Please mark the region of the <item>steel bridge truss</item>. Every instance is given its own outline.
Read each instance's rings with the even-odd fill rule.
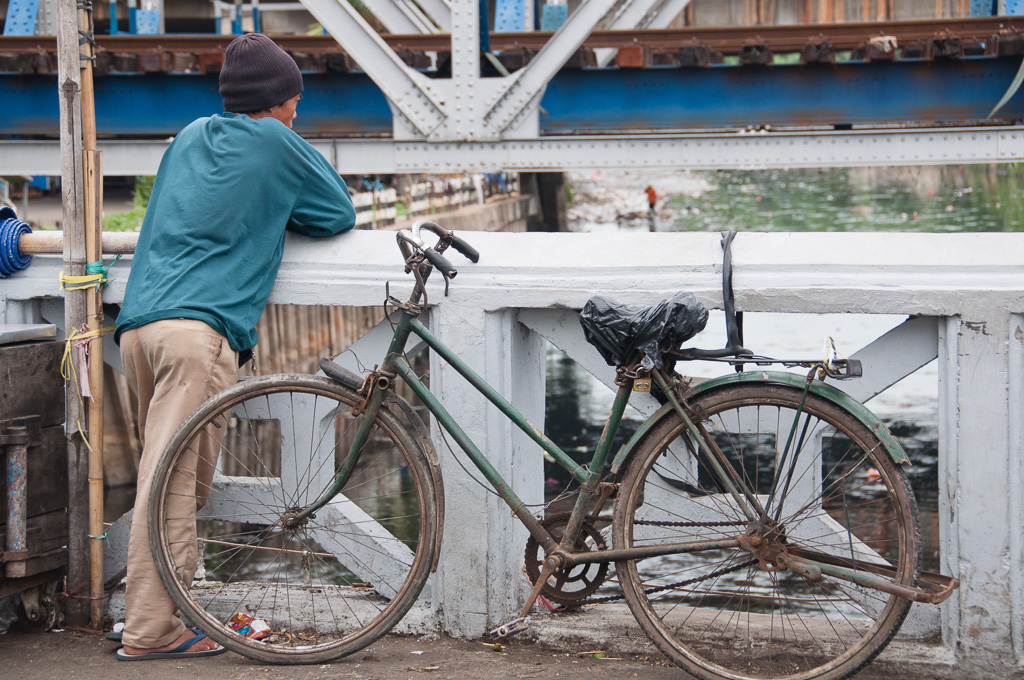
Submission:
[[[310,128],[299,127],[343,173],[444,172],[648,167],[709,168],[806,167],[1008,162],[1024,159],[1024,97],[1013,97],[1000,118],[986,123],[985,114],[1012,82],[1024,45],[1013,23],[1005,22],[1017,43],[1011,52],[991,49],[979,60],[960,49],[959,58],[931,57],[932,46],[959,46],[958,37],[929,43],[927,59],[898,60],[884,77],[871,68],[886,69],[885,56],[865,59],[866,66],[846,66],[823,60],[804,68],[772,67],[771,49],[762,65],[690,70],[648,64],[646,46],[641,69],[605,69],[622,46],[625,30],[665,28],[690,0],[585,0],[551,37],[522,32],[520,43],[531,57],[510,74],[482,43],[478,0],[365,0],[365,4],[390,33],[382,36],[345,0],[301,0],[362,72],[349,74],[339,94],[361,78],[367,85],[317,109],[311,98],[302,113]],[[102,142],[106,175],[153,174],[171,133],[184,123],[164,120],[152,130],[110,130],[123,138]],[[0,123],[10,141],[0,142],[0,174],[60,174],[57,143],[31,138],[41,133]],[[219,104],[209,83],[189,86],[193,94],[170,94],[185,81],[203,81],[201,73],[187,78],[166,79],[150,87],[154,120],[172,110],[202,105],[201,116]],[[502,29],[525,27],[534,0],[498,0]],[[451,72],[421,70],[401,53],[417,43],[422,52],[444,53]],[[760,27],[793,33],[778,40],[804,44],[811,28],[836,34],[835,51],[850,24],[824,27]],[[140,92],[148,76],[104,75],[116,92],[132,92],[130,80]],[[586,43],[593,56],[593,69],[564,69]],[[307,75],[307,81],[325,99],[327,76]],[[911,109],[890,108],[886,119],[875,115],[902,96]],[[826,118],[801,119],[803,105]],[[154,105],[161,95],[175,99],[174,107]],[[771,115],[797,122],[788,126],[772,125]],[[508,33],[490,42],[507,51]],[[922,118],[899,112],[914,109],[928,112]],[[135,106],[137,120],[148,121],[145,110]],[[9,101],[25,92],[13,88]],[[821,96],[803,97],[811,89]]]

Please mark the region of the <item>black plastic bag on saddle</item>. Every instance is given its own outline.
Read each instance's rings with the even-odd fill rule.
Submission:
[[[640,364],[647,370],[663,367],[661,351],[679,346],[702,330],[707,323],[708,312],[692,293],[680,292],[650,308],[620,304],[601,296],[595,296],[588,300],[580,314],[580,320],[587,341],[594,345],[610,366],[626,365],[637,350],[645,354]]]

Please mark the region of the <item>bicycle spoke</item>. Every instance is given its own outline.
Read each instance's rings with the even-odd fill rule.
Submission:
[[[223,393],[223,401],[189,419],[163,474],[177,482],[155,485],[154,516],[159,517],[163,562],[168,572],[202,570],[203,580],[175,588],[172,596],[185,615],[208,634],[236,651],[270,663],[321,662],[357,651],[383,633],[412,605],[429,572],[437,519],[426,459],[417,437],[409,436],[393,416],[379,414],[344,489],[314,514],[303,518],[299,511],[328,490],[339,458],[348,454],[347,442],[360,418],[350,414],[359,396],[324,378],[276,377],[245,382]],[[192,471],[188,464],[198,456],[198,440],[209,422],[222,420],[220,460],[228,474],[215,477],[211,488]],[[239,612],[267,620],[271,635],[257,642],[231,631],[225,623]],[[194,515],[200,496],[210,492],[204,511]],[[186,530],[195,521],[197,538]]]
[[[909,603],[887,593],[826,574],[814,582],[787,568],[789,551],[812,563],[847,565],[899,584],[912,584],[917,574],[916,518],[906,479],[888,457],[875,435],[842,409],[812,393],[803,404],[801,389],[741,383],[705,396],[690,397],[692,410],[750,492],[767,510],[758,521],[748,522],[730,495],[714,484],[691,431],[671,415],[650,431],[632,461],[621,491],[613,528],[616,547],[647,546],[741,536],[741,548],[630,561],[619,577],[627,603],[643,627],[679,666],[706,677],[751,678],[811,677],[822,680],[846,678],[877,654],[906,615]],[[868,479],[869,467],[880,475],[881,484]]]

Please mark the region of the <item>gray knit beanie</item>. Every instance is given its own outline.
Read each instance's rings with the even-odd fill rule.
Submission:
[[[235,39],[227,46],[219,80],[219,88],[225,112],[244,113],[259,111],[282,104],[303,91],[302,76],[294,60],[268,37],[260,33],[248,33]]]

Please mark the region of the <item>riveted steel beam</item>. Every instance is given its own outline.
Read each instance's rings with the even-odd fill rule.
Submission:
[[[418,6],[409,0],[363,0],[365,5],[385,26],[389,32],[404,34],[428,34],[439,33],[438,29],[423,12]]]
[[[418,4],[429,16],[442,31],[446,33],[450,33],[451,27],[451,4],[450,0],[418,0]]]
[[[306,7],[365,71],[384,94],[392,106],[416,131],[425,136],[442,124],[446,115],[443,102],[437,94],[429,79],[407,66],[346,0],[302,0]]]
[[[643,27],[658,28],[664,28],[689,5],[691,0],[632,0],[622,8],[608,27],[609,30],[629,30]],[[596,51],[596,58],[598,66],[606,66],[614,59],[618,50],[614,48],[600,48]]]
[[[499,95],[486,103],[487,111],[482,122],[492,131],[500,133],[520,126],[527,115],[537,116],[537,105],[549,81],[584,42],[600,21],[615,6],[615,0],[585,0],[526,67],[507,77],[507,84]]]
[[[548,171],[583,169],[674,168],[695,170],[810,167],[907,166],[1024,162],[1024,127],[1003,127],[790,133],[556,137],[517,141],[461,143],[351,139],[328,139],[310,140],[341,174],[449,172]],[[60,149],[57,141],[0,141],[0,174],[57,175],[60,169]],[[155,175],[167,141],[101,141],[105,173],[112,176]]]

